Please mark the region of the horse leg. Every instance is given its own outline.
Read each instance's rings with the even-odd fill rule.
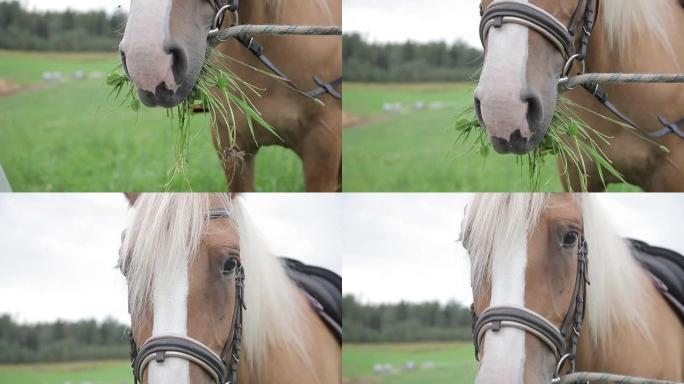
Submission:
[[[228,136],[229,130],[224,121],[219,121],[217,126],[213,125],[211,129],[212,133],[212,140],[223,169],[229,192],[250,192],[255,190],[255,158],[259,149],[252,143],[250,135],[242,134],[247,129],[238,130],[238,134],[235,143],[232,143]],[[243,128],[246,124],[243,118],[239,114],[236,118],[236,126]]]
[[[224,173],[227,181],[229,191],[234,193],[245,192],[253,192],[255,189],[255,161],[256,153],[249,153],[240,158],[225,159],[223,162]]]
[[[324,129],[313,129],[304,139],[299,146],[297,151],[303,162],[303,167],[307,192],[333,192],[341,190],[341,138]]]

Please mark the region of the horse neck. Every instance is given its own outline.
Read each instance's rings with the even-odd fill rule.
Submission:
[[[340,378],[341,371],[339,362],[341,358],[341,351],[337,342],[312,309],[305,298],[301,295],[300,299],[305,312],[302,318],[302,328],[306,330],[303,335],[307,356],[303,357],[287,345],[269,345],[263,362],[268,362],[261,366],[256,366],[245,358],[240,360],[238,383],[243,384],[317,384],[335,382]],[[246,344],[243,348],[249,348]]]
[[[613,327],[611,337],[597,345],[593,340],[594,333],[586,320],[592,314],[587,310],[585,314],[585,325],[580,336],[577,355],[577,371],[608,372],[627,374],[643,377],[657,377],[681,380],[684,373],[677,370],[684,358],[684,329],[676,316],[646,275],[644,274],[645,283],[643,288],[647,292],[648,306],[644,307],[648,314],[646,323],[652,336],[647,336],[632,327],[617,324]],[[671,367],[666,369],[662,367]]]
[[[241,24],[263,24],[276,23],[278,14],[277,7],[273,5],[270,5],[268,0],[256,0],[252,1],[244,1],[240,3],[239,13]]]

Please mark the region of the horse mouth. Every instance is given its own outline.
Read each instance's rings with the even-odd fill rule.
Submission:
[[[156,88],[154,92],[138,89],[138,92],[141,102],[148,107],[160,107],[169,108],[177,106],[183,102],[188,97],[192,91],[194,84],[190,86],[184,84],[175,91],[169,89],[165,83],[160,83]]]
[[[508,139],[505,139],[493,136],[491,138],[491,142],[494,150],[498,153],[504,155],[508,154],[521,155],[525,155],[533,152],[538,149],[546,134],[546,130],[542,132],[535,132],[531,137],[527,138],[523,136],[520,130],[515,130]]]

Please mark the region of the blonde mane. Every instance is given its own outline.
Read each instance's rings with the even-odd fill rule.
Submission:
[[[610,50],[614,52],[630,52],[632,43],[637,39],[645,35],[649,37],[668,51],[673,51],[673,47],[667,31],[667,20],[672,18],[674,1],[670,0],[600,0],[600,16],[605,28],[607,41]]]
[[[612,230],[612,226],[590,195],[577,196],[583,215],[585,237],[589,247],[589,279],[591,283],[588,287],[585,325],[591,334],[594,345],[608,345],[614,329],[621,325],[631,326],[640,331],[646,336],[650,335],[647,322],[648,302],[644,287],[649,281],[631,254],[627,244],[619,235]],[[548,194],[485,194],[476,196],[466,211],[462,226],[461,238],[468,252],[471,264],[471,279],[473,288],[477,293],[483,288],[483,284],[490,279],[492,256],[496,251],[502,251],[501,247],[510,247],[520,241],[526,242],[529,233],[533,231],[548,201]]]
[[[122,247],[119,265],[126,274],[129,288],[129,305],[132,317],[136,319],[151,308],[153,301],[152,281],[159,278],[172,279],[178,277],[179,266],[191,264],[207,229],[207,213],[214,208],[222,208],[233,214],[232,220],[237,227],[240,237],[241,260],[245,270],[245,303],[248,308],[244,311],[243,326],[243,347],[245,359],[258,373],[265,362],[268,348],[274,346],[290,348],[309,362],[304,345],[305,333],[303,315],[305,309],[296,288],[287,276],[278,259],[271,254],[258,230],[252,222],[240,197],[232,201],[228,194],[217,195],[192,193],[188,194],[143,194],[135,203],[135,211],[129,221]],[[219,196],[219,206],[211,206],[212,197]],[[154,271],[161,271],[158,276]]]

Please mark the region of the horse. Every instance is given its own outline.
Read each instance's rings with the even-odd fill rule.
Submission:
[[[681,73],[684,69],[684,29],[680,28],[684,20],[684,3],[679,0],[526,0],[504,1],[483,0],[480,8],[484,16],[491,7],[504,3],[503,13],[512,17],[500,24],[495,17],[483,32],[482,38],[485,45],[484,63],[475,95],[476,116],[490,137],[495,150],[500,153],[526,154],[537,148],[547,134],[557,104],[559,80],[567,63],[574,74],[583,64],[587,73]],[[628,182],[649,191],[684,191],[684,138],[673,134],[651,140],[651,135],[664,127],[656,119],[662,116],[663,122],[676,120],[684,116],[684,85],[605,85],[610,102],[642,132],[615,123],[619,119],[593,95],[598,88],[587,92],[581,86],[567,93],[567,97],[579,106],[571,107],[577,116],[609,139],[607,143],[597,139],[599,148]],[[604,191],[607,184],[620,181],[613,175],[605,175],[605,184],[595,166],[588,166],[588,172],[584,177],[575,169],[568,169],[568,180],[563,180],[565,190],[582,190],[581,178],[585,177],[588,191]],[[566,138],[567,142],[579,156],[577,145]],[[566,171],[560,159],[558,164],[561,175]],[[515,16],[510,12],[514,7],[522,9]],[[586,164],[595,165],[594,159],[585,159]],[[661,146],[668,147],[669,154],[662,150]],[[609,116],[612,121],[598,115]]]
[[[341,103],[328,92],[317,97],[326,105],[321,106],[309,97],[298,92],[280,78],[265,75],[270,69],[261,62],[257,54],[263,54],[297,87],[304,90],[317,87],[319,81],[333,81],[341,76],[341,39],[337,37],[294,37],[264,36],[246,42],[248,49],[236,38],[218,45],[215,49],[235,60],[217,59],[221,64],[249,83],[263,90],[260,97],[252,97],[252,102],[264,119],[276,129],[279,138],[255,123],[253,136],[245,114],[235,113],[236,147],[229,147],[228,124],[216,115],[212,120],[212,137],[227,180],[229,190],[233,192],[253,191],[255,187],[256,156],[261,146],[279,145],[293,150],[302,160],[307,191],[338,191],[341,187]],[[178,105],[192,92],[206,58],[208,39],[217,12],[226,1],[202,0],[169,0],[151,1],[133,0],[122,40],[119,47],[125,71],[136,87],[142,103],[148,106],[172,107]],[[298,0],[294,6],[285,0],[252,0],[239,3],[234,0],[228,6],[233,6],[241,24],[341,24],[341,0]],[[225,26],[237,21],[227,14],[222,20]],[[214,92],[226,107],[230,104],[220,92]]]
[[[128,194],[129,202],[135,209],[123,236],[119,265],[128,283],[132,355],[135,382],[146,384],[176,383],[247,384],[270,383],[339,383],[341,375],[341,346],[312,307],[307,297],[290,279],[280,261],[271,254],[246,209],[241,197],[232,198],[225,194]]]
[[[461,237],[471,263],[471,282],[473,289],[473,336],[477,357],[480,363],[475,383],[549,383],[560,375],[575,370],[602,372],[675,381],[684,381],[684,325],[657,289],[654,281],[633,257],[628,242],[618,236],[598,204],[590,194],[487,194],[476,196],[465,213]]]

